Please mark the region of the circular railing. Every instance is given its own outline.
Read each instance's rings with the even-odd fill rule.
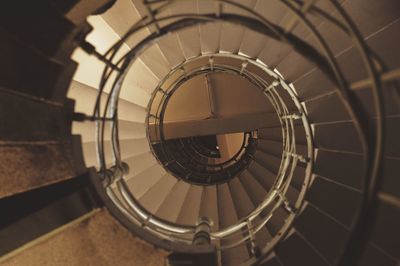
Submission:
[[[245,78],[263,92],[274,108],[282,129],[283,139],[283,152],[281,165],[274,186],[263,201],[251,213],[234,224],[216,231],[210,231],[211,240],[218,240],[240,236],[238,241],[228,245],[219,245],[220,251],[236,247],[254,239],[257,234],[269,221],[278,207],[284,206],[288,213],[288,217],[282,227],[282,231],[287,231],[301,206],[310,179],[313,160],[313,151],[311,131],[306,115],[292,88],[279,74],[260,63],[239,55],[216,54],[202,56],[196,59],[208,58],[210,64],[193,69],[189,72],[184,72],[181,68],[197,59],[189,60],[174,68],[154,91],[152,99],[155,99],[157,94],[161,94],[165,98],[169,97],[171,91],[177,88],[180,83],[202,73],[217,72],[232,73]],[[116,190],[108,186],[108,192],[111,198],[116,201],[119,208],[124,208],[124,212],[129,213],[132,221],[146,227],[161,237],[188,244],[192,243],[196,227],[179,225],[163,220],[146,211],[134,197],[129,190],[123,178],[123,171],[120,171],[119,178],[115,179]],[[303,188],[295,204],[291,205],[285,195],[292,181],[294,171],[299,162],[304,164],[306,169]],[[307,157],[296,153],[296,139],[295,120],[300,120],[307,137]],[[280,90],[284,91],[289,94],[298,111],[290,111],[280,95]],[[152,118],[158,121],[164,108],[155,108],[159,113],[154,114],[148,111],[147,121]],[[218,62],[219,58],[223,59],[228,57],[236,61],[237,66],[222,64]],[[169,76],[177,77],[176,82],[170,82],[170,89],[160,89]],[[270,78],[268,81],[247,69],[255,67]],[[280,231],[271,242],[276,242],[285,234]],[[148,110],[155,110],[151,106],[154,100],[150,100]],[[118,135],[114,134],[113,142],[118,143]],[[176,71],[181,71],[182,75],[176,75]],[[118,155],[114,157],[117,163]],[[268,214],[264,213],[268,208]],[[121,194],[119,198],[116,193]]]

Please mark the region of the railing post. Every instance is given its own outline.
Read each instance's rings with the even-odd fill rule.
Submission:
[[[213,221],[208,217],[202,217],[198,219],[196,230],[193,239],[193,244],[196,245],[205,245],[210,244],[211,240],[210,234],[211,230],[211,225],[212,227]]]
[[[261,252],[258,246],[257,245],[254,233],[252,224],[249,218],[247,221],[247,225],[250,238],[251,250],[252,255],[256,257],[257,259],[261,254]]]
[[[129,166],[127,163],[123,162],[120,163],[122,164],[113,166],[109,169],[106,169],[105,173],[103,176],[103,183],[104,187],[107,187],[112,184],[115,180],[122,179],[124,175],[128,174],[129,172]]]

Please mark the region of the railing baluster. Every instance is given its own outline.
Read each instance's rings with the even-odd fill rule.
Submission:
[[[254,229],[252,223],[250,219],[247,220],[247,225],[250,239],[251,251],[252,255],[256,257],[259,257],[261,254],[260,250],[256,242],[255,234],[254,233]]]

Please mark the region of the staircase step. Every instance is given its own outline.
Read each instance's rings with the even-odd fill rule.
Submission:
[[[144,123],[134,122],[123,120],[118,120],[118,134],[120,140],[135,139],[143,139],[144,143],[148,143],[148,140],[146,138],[146,128]],[[87,121],[83,122],[77,122],[73,123],[72,130],[73,134],[82,134],[84,142],[91,142],[96,141],[96,134],[97,130],[96,126],[96,122],[92,121]],[[105,122],[104,140],[111,140],[111,122]]]
[[[57,54],[66,41],[71,42],[74,37],[72,33],[74,33],[75,25],[61,14],[55,7],[43,1],[28,2],[22,1],[9,1],[2,6],[0,23],[3,29],[12,34],[25,43],[39,50],[49,56],[53,56]],[[24,5],[24,9],[20,8]]]
[[[223,23],[221,27],[220,43],[219,46],[220,52],[224,53],[228,53],[237,54],[239,51],[242,41],[242,39],[244,35],[244,30],[245,30],[242,26],[230,23]]]
[[[192,58],[200,55],[201,53],[200,35],[199,30],[199,25],[194,25],[196,26],[189,27],[177,32],[177,34],[182,51],[186,59]],[[173,6],[169,10],[171,14],[181,14],[179,15],[190,13],[197,13],[197,1],[183,1],[177,5]]]
[[[220,33],[222,26],[222,24],[217,22],[218,23],[208,23],[200,26],[201,49],[202,54],[211,54],[219,52],[220,37]]]
[[[240,174],[239,178],[243,186],[246,190],[254,206],[258,206],[264,199],[268,191],[259,182],[247,169]]]
[[[313,98],[320,96],[324,94],[333,92],[333,88],[335,87],[334,83],[326,76],[321,69],[317,68],[312,71],[306,75],[305,75],[293,82],[293,84],[296,89],[298,96],[302,101],[306,101]]]
[[[116,0],[102,0],[90,2],[83,0],[75,0],[63,1],[60,0],[56,1],[52,1],[57,7],[69,20],[75,24],[80,24],[85,21],[88,16],[104,12],[116,2]]]
[[[202,54],[215,53],[219,51],[220,38],[220,34],[222,23],[216,23],[210,22],[212,23],[207,23],[199,26],[201,45],[201,50]],[[198,9],[198,14],[216,14],[218,7],[217,5],[210,5],[209,3],[202,1],[197,1]]]
[[[229,182],[229,186],[236,211],[239,219],[245,217],[251,213],[257,206],[253,204],[248,193],[243,186],[239,178],[235,178]],[[261,228],[255,235],[256,241],[258,248],[262,249],[271,238],[270,234],[265,227]],[[260,218],[256,218],[252,224],[254,226],[261,222]]]
[[[251,174],[263,188],[267,191],[269,191],[272,187],[275,181],[276,177],[277,176],[265,168],[259,163],[255,162],[253,162],[249,165],[248,170]]]
[[[75,177],[85,171],[85,167],[83,161],[80,144],[80,138],[75,135],[72,139],[61,142],[37,142],[10,144],[4,144],[0,146],[0,161],[2,162],[0,171],[1,175],[0,179],[2,182],[0,193],[0,198],[29,190]]]
[[[300,235],[295,232],[289,236],[286,240],[278,244],[275,250],[280,259],[285,266],[311,265],[326,266],[331,265],[323,259],[314,249],[310,244],[305,241]]]
[[[15,94],[11,91],[0,89],[0,119],[2,122],[2,126],[0,130],[0,134],[1,142],[12,141],[59,141],[65,139],[71,135],[71,127],[74,102],[69,101],[64,105],[28,97],[24,95]]]
[[[400,180],[397,176],[400,171],[400,159],[398,158],[385,158],[383,161],[382,172],[383,176],[382,181],[382,192],[392,195],[396,197],[400,198],[400,190],[398,189],[400,186]]]
[[[385,130],[385,135],[383,136],[384,142],[384,152],[386,156],[400,158],[400,140],[399,142],[398,137],[400,134],[400,116],[396,117],[394,117],[386,118],[384,122],[386,127]]]
[[[156,164],[147,168],[141,172],[134,176],[128,175],[126,181],[129,188],[132,193],[136,198],[140,198],[163,177],[166,173],[166,172],[161,165]]]
[[[2,62],[0,74],[1,86],[5,88],[37,97],[59,101],[64,100],[69,82],[77,66],[73,61],[69,60],[63,63],[47,57],[47,56],[24,43],[18,40],[11,34],[0,28],[0,34],[4,37],[0,49],[0,54],[2,58]]]
[[[274,141],[262,139],[258,139],[257,148],[258,149],[269,154],[271,154],[279,158],[282,157],[283,145],[283,143],[278,141]]]
[[[178,38],[176,34],[167,34],[159,40],[158,44],[170,67],[171,68],[172,68],[180,64],[184,61],[185,61],[185,57],[181,48]]]
[[[204,189],[202,197],[199,215],[199,217],[208,217],[212,219],[213,223],[212,230],[218,230],[219,228],[219,221],[218,204],[217,191],[216,186],[205,186]]]
[[[348,231],[343,227],[310,205],[308,204],[296,220],[294,226],[305,238],[312,245],[326,258],[326,260],[332,263],[338,258],[348,235]]]
[[[59,265],[62,258],[62,264],[69,265],[110,265],[114,264],[117,257],[119,264],[131,264],[133,260],[140,265],[162,265],[165,261],[165,253],[142,241],[118,223],[106,210],[100,209],[92,212],[46,235],[34,242],[25,246],[16,252],[2,258],[1,265],[28,265],[37,266],[46,264]]]
[[[332,94],[328,94],[320,98],[315,99],[305,102],[305,105],[308,112],[308,118],[311,123],[317,123],[337,121],[349,121],[350,117],[344,106],[344,105],[337,93]],[[330,111],[335,109],[335,112]]]
[[[121,37],[127,32],[132,25],[132,21],[138,21],[141,17],[138,11],[132,1],[128,0],[119,0],[121,1],[116,1],[114,5],[106,12],[100,15],[104,19],[107,24]],[[147,27],[140,30],[134,34],[129,37],[126,43],[129,47],[133,47],[146,37],[150,33]],[[110,1],[106,0],[104,1]]]
[[[225,228],[234,224],[238,221],[238,217],[235,208],[230,190],[228,184],[223,184],[221,185],[217,185],[218,207],[219,219],[220,228]],[[221,257],[222,265],[231,265],[240,263],[246,260],[249,256],[247,248],[244,243],[234,248],[222,251]],[[238,234],[234,234],[236,235],[221,240],[221,246],[229,245],[234,243],[242,238],[242,235]]]
[[[386,65],[388,69],[394,69],[399,67],[399,61],[397,49],[393,44],[394,41],[392,36],[398,36],[394,33],[400,29],[400,22],[397,21],[388,25],[381,30],[379,30],[367,38],[366,41],[376,54],[379,54],[381,58]],[[325,93],[333,91],[334,85],[324,76],[320,70],[315,69],[309,73],[293,83],[301,98],[306,100]],[[352,48],[344,51],[338,56],[338,60],[343,72],[346,74],[349,83],[365,79],[368,76],[363,67],[355,69],[351,68],[355,64],[363,64],[362,59],[356,49]],[[392,114],[399,113],[398,106],[394,96],[396,90],[390,84],[386,84],[382,90],[384,98],[385,108],[386,114]],[[360,89],[355,92],[368,114],[373,115],[373,110],[372,97],[369,88]],[[341,38],[335,36],[328,39],[343,47],[342,51],[345,47],[339,42],[349,38]],[[332,33],[334,29],[330,29],[326,31]],[[382,6],[388,5],[385,2]],[[357,3],[359,6],[361,3]]]
[[[280,63],[276,67],[278,70],[289,83],[293,83],[300,78],[305,74],[312,69],[316,67],[316,66],[312,61],[293,50],[292,51],[288,50],[287,53]],[[316,42],[312,37],[311,40],[305,40],[314,47],[318,47]],[[294,61],[297,64],[293,64]]]
[[[95,104],[98,93],[98,89],[82,83],[75,80],[73,80],[70,87],[68,91],[68,97],[75,100],[75,111],[87,114],[92,114]],[[136,104],[120,98],[118,102],[118,118],[122,120],[141,123],[144,123],[147,114],[145,108]],[[103,93],[101,97],[102,108],[100,110],[103,115],[104,110],[104,106],[107,100],[108,94]]]
[[[373,34],[367,40],[370,47],[379,54],[379,56],[385,63],[388,69],[395,69],[399,67],[400,61],[399,54],[396,52],[397,50],[395,43],[400,40],[398,34],[396,34],[400,29],[400,21],[398,18],[398,14],[394,17],[390,17],[386,15],[389,11],[395,5],[399,6],[398,2],[392,0],[388,0],[383,3],[387,9],[383,13],[384,15],[380,18],[384,20],[388,19],[393,21]],[[371,6],[373,4],[370,0],[367,2],[371,2]]]
[[[269,232],[272,236],[275,236],[277,234],[284,224],[288,216],[288,212],[281,206],[280,206],[273,212],[272,216],[266,225],[267,228]]]
[[[380,200],[378,204],[376,215],[376,220],[372,231],[371,242],[373,243],[392,257],[398,260],[400,259],[399,249],[400,241],[398,237],[393,237],[399,235],[400,231],[398,225],[400,222],[400,211],[399,206],[392,205],[381,200]]]
[[[317,149],[316,160],[314,166],[314,173],[321,176],[328,178],[334,181],[351,187],[357,189],[361,188],[364,176],[363,175],[363,158],[361,155],[348,153],[344,153]],[[334,164],[331,162],[335,162]]]
[[[269,128],[262,128],[258,129],[257,135],[258,139],[262,139],[269,140],[278,141],[282,142],[283,138],[282,133],[283,135],[282,129],[280,126],[279,127]]]
[[[156,212],[156,215],[161,218],[171,222],[176,223],[178,217],[181,211],[188,192],[190,188],[190,184],[183,181],[178,181],[171,190],[168,195],[163,202]]]
[[[353,19],[363,36],[367,38],[397,19],[398,15],[395,11],[399,6],[395,0],[391,0],[383,1],[378,3],[370,0],[366,1],[361,1],[357,0],[351,2],[343,1],[343,7],[351,18]],[[335,54],[348,48],[351,44],[351,40],[346,36],[335,26],[330,23],[323,23],[319,28],[319,30],[323,36],[331,46],[331,48]],[[372,15],[373,19],[369,19]]]
[[[344,226],[350,227],[352,223],[361,199],[361,195],[358,191],[350,189],[328,180],[317,176],[313,182],[312,182],[311,186],[306,195],[307,201],[311,203],[334,218],[341,222]]]
[[[297,190],[300,191],[306,184],[304,183],[305,179],[306,172],[306,168],[300,165],[297,165],[294,170],[292,179],[291,186]]]
[[[239,219],[245,217],[252,212],[255,207],[251,201],[251,200],[245,189],[243,187],[239,179],[238,178],[234,178],[229,182],[228,183],[232,198],[238,218]]]
[[[271,172],[274,176],[275,175],[278,173],[281,163],[282,158],[269,154],[266,153],[258,149],[254,155],[254,157],[255,161]]]
[[[177,33],[179,38],[183,53],[186,59],[188,59],[196,57],[200,55],[201,53],[200,34],[198,26],[193,26],[195,27],[190,27],[181,31]]]
[[[191,225],[195,225],[197,222],[199,217],[199,213],[201,204],[202,196],[204,188],[201,186],[192,185],[190,187],[178,217],[177,219],[177,223],[180,224]]]
[[[288,50],[292,48],[288,43],[279,41],[275,39],[269,37],[264,48],[258,57],[258,60],[262,61],[263,63],[267,65],[272,69],[274,69],[281,61],[287,53]]]
[[[149,151],[149,147],[146,139],[124,139],[126,140],[120,139],[120,145],[121,157],[123,161],[127,158],[145,153]],[[97,141],[93,141],[89,142],[83,142],[83,151],[85,162],[87,166],[92,166],[97,165]],[[104,141],[104,152],[106,156],[106,161],[111,163],[112,159],[112,145],[111,141]]]
[[[259,1],[256,3],[255,10],[261,15],[266,18],[272,23],[278,26],[282,19],[288,12],[286,6],[278,1]],[[263,48],[258,52],[258,59],[260,60],[269,66],[272,66],[273,59],[272,58],[277,51],[276,50],[272,51],[273,48],[279,47],[280,43],[268,37],[265,37],[264,44]],[[252,42],[252,39],[244,39],[243,46],[248,42]]]
[[[399,265],[396,263],[398,263],[396,259],[389,256],[381,250],[374,245],[370,243],[366,248],[360,260],[360,265],[365,266],[385,265],[390,266],[394,266]]]
[[[299,77],[306,73],[313,67],[313,63],[312,63],[306,58],[302,56],[297,52],[288,50],[286,55],[277,67],[281,74],[282,73],[286,80],[294,82]],[[293,28],[292,33],[299,37],[314,47],[318,47],[318,43],[308,29],[303,23],[298,23],[296,27]],[[324,23],[322,16],[315,16],[311,15],[306,17],[315,28],[319,29],[329,23]],[[318,8],[328,14],[332,13],[334,7],[328,2],[314,2],[313,6]],[[293,14],[289,14],[284,17],[280,23],[283,27],[287,27],[295,17]],[[340,0],[339,3],[345,2],[344,0]],[[294,65],[293,62],[298,62]]]
[[[284,103],[289,112],[298,112],[298,110],[292,98],[288,92],[280,85],[278,85],[276,91],[277,93],[280,97]]]
[[[157,45],[152,45],[146,49],[146,51],[141,54],[140,58],[143,62],[159,80],[163,79],[169,72],[170,71],[170,67],[161,50],[159,46]]]
[[[156,160],[151,152],[147,152],[145,153],[144,153],[127,158],[124,160],[129,166],[129,176],[133,176],[141,172],[151,166],[155,164],[156,164]]]
[[[345,151],[354,152],[362,152],[362,149],[359,137],[353,123],[349,121],[341,122],[322,124],[314,124],[314,144],[319,148],[325,149]]]
[[[295,206],[296,202],[297,202],[299,197],[300,191],[295,188],[296,187],[290,186],[289,186],[287,191],[286,192],[285,196],[289,202],[292,206]]]
[[[0,223],[0,235],[5,244],[0,246],[0,264],[4,266],[4,259],[17,251],[21,251],[21,246],[26,244],[32,246],[32,242],[35,243],[36,239],[74,220],[98,207],[101,203],[97,199],[91,190],[91,185],[87,173],[83,175],[59,182],[7,197],[0,200],[0,209],[8,214],[3,216]],[[30,265],[33,265],[31,260]]]
[[[253,59],[257,59],[258,55],[260,54],[266,43],[268,39],[269,38],[260,33],[251,30],[246,28],[244,33],[243,36],[242,42],[239,50],[239,54],[243,54]]]
[[[155,213],[160,207],[166,199],[173,188],[178,181],[176,178],[168,174],[166,174],[152,187],[141,197],[139,199],[140,204],[151,213]]]

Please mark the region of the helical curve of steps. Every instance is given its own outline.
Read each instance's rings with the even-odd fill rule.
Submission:
[[[92,2],[87,0],[56,2],[42,0],[31,4],[21,13],[18,1],[6,3],[0,26],[2,32],[1,105],[1,182],[0,205],[11,214],[2,225],[1,232],[13,243],[0,250],[4,254],[29,241],[98,208],[111,215],[109,219],[153,246],[171,253],[167,260],[168,265],[372,265],[397,265],[399,261],[400,185],[398,180],[400,91],[398,87],[400,55],[398,51],[400,4],[394,0],[316,0],[217,0],[151,1],[125,0]],[[22,240],[13,232],[36,221],[25,213],[40,216],[39,208],[49,213],[49,220]],[[220,160],[229,141],[240,135],[238,150]],[[60,215],[44,203],[59,202],[71,213]],[[189,117],[190,112],[199,113],[203,105],[211,110],[204,116]],[[17,263],[22,253],[5,257],[4,263]],[[132,265],[121,257],[117,265]]]

